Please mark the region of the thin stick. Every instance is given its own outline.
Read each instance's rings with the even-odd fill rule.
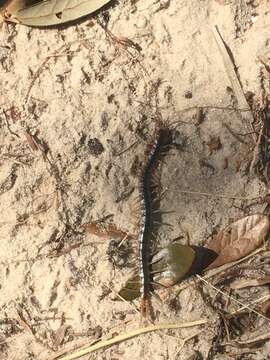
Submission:
[[[237,310],[230,313],[230,316],[233,316],[241,312],[246,309],[248,309],[248,307],[249,305],[249,307],[256,304],[270,299],[270,295],[266,295],[262,297],[260,297],[260,298],[253,301],[247,305],[243,306]]]
[[[206,324],[209,321],[206,319],[196,320],[196,321],[179,324],[164,324],[152,325],[147,327],[134,330],[121,335],[116,336],[111,339],[101,341],[93,345],[87,346],[88,347],[83,347],[77,350],[72,354],[61,357],[57,357],[52,360],[60,359],[61,360],[72,360],[91,353],[95,351],[115,344],[138,336],[147,333],[160,330],[168,329],[172,329],[187,328]]]
[[[257,197],[245,197],[233,196],[221,194],[208,193],[204,192],[195,191],[183,190],[178,191],[181,193],[188,194],[199,195],[203,196],[207,196],[211,197],[228,199],[239,200],[244,200],[253,201],[259,198]]]
[[[137,140],[135,141],[129,146],[123,150],[116,154],[116,156],[120,156],[124,154],[124,153],[128,151],[132,148],[137,144],[138,144],[139,141]]]
[[[265,316],[259,312],[251,308],[247,305],[246,305],[240,301],[229,295],[216,287],[210,283],[202,277],[200,275],[196,275],[197,278],[206,284],[211,288],[215,290],[217,292],[221,294],[227,298],[247,309],[250,311],[263,318],[269,322],[270,320],[270,319]]]

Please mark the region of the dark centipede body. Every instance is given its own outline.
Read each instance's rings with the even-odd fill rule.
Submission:
[[[169,143],[169,133],[167,129],[159,129],[150,150],[147,162],[144,168],[140,181],[139,190],[141,198],[142,216],[142,223],[139,235],[139,263],[140,271],[141,289],[140,289],[142,300],[146,299],[151,289],[151,280],[149,264],[149,244],[150,240],[153,236],[153,203],[151,181],[151,174],[156,162],[160,155],[160,149]]]

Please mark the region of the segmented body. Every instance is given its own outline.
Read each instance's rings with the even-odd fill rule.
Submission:
[[[151,284],[149,264],[149,239],[151,238],[153,225],[152,214],[152,202],[151,179],[151,173],[159,153],[159,150],[162,144],[163,140],[163,130],[159,129],[150,150],[147,162],[144,168],[140,181],[139,189],[141,200],[142,216],[142,220],[141,229],[139,235],[139,260],[140,276],[141,286],[140,290],[142,299],[146,299],[148,294],[150,290]]]

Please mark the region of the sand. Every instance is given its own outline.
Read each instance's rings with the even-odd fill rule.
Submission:
[[[269,91],[269,76],[258,56],[270,65],[270,1],[126,0],[120,1],[75,25],[57,29],[35,29],[13,24],[4,24],[0,32],[0,214],[0,264],[0,359],[52,359],[61,352],[139,327],[144,323],[133,305],[119,300],[116,295],[137,262],[136,257],[118,253],[111,240],[98,238],[85,232],[81,225],[106,217],[124,231],[134,234],[138,232],[138,216],[133,212],[138,192],[138,169],[143,167],[153,124],[160,118],[167,124],[177,121],[179,147],[169,151],[160,169],[161,189],[166,191],[160,203],[161,209],[175,211],[162,217],[172,227],[160,226],[160,247],[181,236],[180,242],[202,245],[220,228],[247,213],[243,209],[244,200],[232,200],[230,196],[256,197],[265,193],[265,184],[247,169],[253,155],[248,138],[241,142],[232,132],[243,134],[249,130],[240,113],[226,108],[236,105],[230,82],[212,32],[212,26],[217,25],[232,54],[244,92],[252,91],[259,99],[263,86]],[[177,286],[160,294],[162,301],[153,298],[155,322],[184,322],[207,318],[210,322],[205,326],[146,334],[83,358],[86,359],[182,359],[238,359],[242,352],[248,352],[243,359],[266,359],[270,349],[267,341],[258,349],[229,347],[226,354],[218,345],[229,341],[221,330],[223,317],[209,302],[216,294],[193,284],[175,297]],[[248,326],[242,335],[238,335],[232,340],[245,341],[270,331],[266,321],[255,316],[252,327]],[[225,195],[229,198],[182,193],[183,191]],[[182,110],[200,106],[208,106],[199,119],[196,109]],[[124,245],[136,255],[137,241]],[[248,210],[252,213],[263,208],[259,206]],[[265,285],[264,294],[269,292]]]

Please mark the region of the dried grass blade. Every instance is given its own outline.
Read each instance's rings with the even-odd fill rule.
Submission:
[[[111,339],[101,341],[93,345],[87,346],[77,350],[72,354],[67,355],[62,357],[57,357],[52,360],[60,359],[61,360],[73,360],[85,355],[89,354],[95,351],[115,344],[138,336],[147,333],[160,330],[169,329],[175,329],[192,327],[206,324],[208,321],[208,319],[201,319],[195,321],[177,324],[159,324],[137,329],[115,337]]]
[[[253,131],[251,124],[255,121],[251,110],[243,92],[242,88],[235,71],[234,66],[224,42],[220,34],[217,25],[212,30],[215,39],[221,54],[227,74],[229,78],[235,95],[238,103],[238,107],[242,109],[246,109],[246,111],[241,113],[242,118],[245,120],[249,131]],[[253,141],[257,142],[256,141],[255,136]]]

